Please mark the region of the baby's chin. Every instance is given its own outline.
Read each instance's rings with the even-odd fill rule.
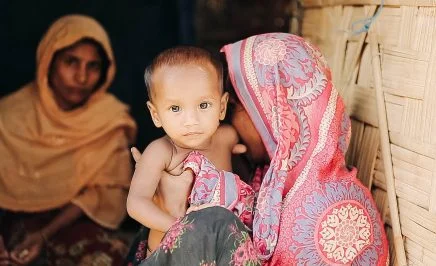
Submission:
[[[192,150],[197,150],[201,151],[202,150],[206,150],[210,148],[211,141],[209,140],[202,140],[193,138],[191,139],[180,141],[174,141],[174,144],[180,148]]]

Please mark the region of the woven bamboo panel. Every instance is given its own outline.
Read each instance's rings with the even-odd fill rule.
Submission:
[[[384,0],[384,6],[372,26],[380,46],[382,86],[386,106],[393,171],[401,226],[408,265],[436,265],[436,171],[435,167],[436,151],[436,0]],[[358,176],[371,191],[384,220],[388,237],[392,239],[391,221],[386,191],[386,180],[380,150],[380,142],[372,65],[372,57],[366,33],[353,34],[352,27],[354,22],[374,15],[381,1],[369,0],[307,0],[302,2],[304,13],[302,24],[302,35],[321,49],[332,69],[334,82],[346,102],[347,110],[352,118],[352,138],[347,155],[347,162],[360,170]],[[391,264],[396,265],[396,254],[391,242]]]

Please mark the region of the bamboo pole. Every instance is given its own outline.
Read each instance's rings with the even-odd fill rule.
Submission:
[[[406,266],[407,264],[403,239],[400,224],[394,178],[393,173],[392,161],[388,131],[386,108],[382,86],[381,63],[379,55],[379,49],[375,31],[371,30],[369,34],[371,52],[374,83],[376,93],[377,109],[379,124],[379,128],[381,144],[382,158],[383,158],[387,192],[392,226],[395,251],[398,265],[402,266]]]
[[[345,86],[349,86],[352,81],[353,74],[358,63],[358,60],[362,53],[362,50],[367,33],[365,32],[360,34],[357,42],[357,46],[356,50],[352,56],[351,64],[347,64],[347,68],[344,69],[342,76],[344,78],[340,84]],[[372,5],[367,7],[367,12],[369,12],[364,15],[367,17],[373,17],[375,13],[376,9],[376,5]]]

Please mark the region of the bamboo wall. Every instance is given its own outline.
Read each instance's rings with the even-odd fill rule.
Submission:
[[[380,45],[381,70],[381,82],[385,100],[394,178],[401,227],[408,265],[436,265],[436,171],[435,167],[436,149],[436,1],[422,0],[409,1],[405,0],[385,0],[382,10],[371,27]],[[308,0],[302,2],[304,13],[301,28],[303,36],[318,46],[326,57],[332,69],[334,82],[345,100],[349,113],[352,118],[352,140],[347,156],[348,163],[356,166],[359,170],[358,177],[370,188],[384,220],[390,241],[391,264],[397,264],[396,255],[393,246],[389,206],[386,192],[387,188],[380,148],[380,141],[372,64],[372,57],[366,33],[354,35],[351,30],[352,23],[361,19],[372,16],[376,11],[381,1],[364,0],[360,1],[350,0]]]

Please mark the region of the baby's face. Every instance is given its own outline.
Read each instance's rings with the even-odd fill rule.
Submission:
[[[147,103],[149,108],[154,122],[157,127],[163,127],[166,133],[178,147],[191,149],[207,149],[211,139],[216,130],[219,125],[219,120],[224,119],[228,96],[220,91],[220,81],[213,67],[209,66],[187,65],[189,66],[182,66],[164,67],[157,69],[153,76],[153,91],[152,102]]]

